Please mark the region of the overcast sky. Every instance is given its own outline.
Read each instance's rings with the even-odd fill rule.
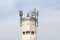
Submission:
[[[19,10],[23,10],[25,15],[27,13],[29,9],[37,8],[39,11],[39,27],[37,27],[38,31],[37,29],[37,39],[40,40],[60,40],[60,0],[0,0],[0,40],[21,40],[21,28],[19,22],[20,22],[19,19]]]

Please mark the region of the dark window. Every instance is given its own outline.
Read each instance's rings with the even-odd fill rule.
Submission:
[[[34,31],[31,31],[31,34],[34,35]]]
[[[30,31],[26,31],[26,34],[30,34]]]
[[[23,35],[25,35],[25,32],[23,32]]]

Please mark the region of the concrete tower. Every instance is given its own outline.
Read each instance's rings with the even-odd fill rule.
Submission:
[[[23,17],[23,12],[21,11],[19,11],[20,21],[20,25],[22,28],[22,40],[37,40],[37,33],[38,21],[38,10],[37,12],[36,7],[34,10],[27,13],[27,17]]]

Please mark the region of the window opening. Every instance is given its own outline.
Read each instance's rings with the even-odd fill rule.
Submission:
[[[25,32],[23,32],[23,35],[25,35]]]
[[[34,31],[31,31],[31,34],[34,35]]]
[[[30,31],[26,31],[26,34],[30,34]]]

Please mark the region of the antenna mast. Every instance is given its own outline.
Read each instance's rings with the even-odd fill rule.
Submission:
[[[20,26],[22,26],[22,21],[23,11],[20,10],[19,12],[20,20]]]
[[[36,9],[35,7],[33,11],[31,11],[31,17],[36,19],[36,22],[35,20],[37,27],[38,25],[38,15],[39,11],[37,10]]]

